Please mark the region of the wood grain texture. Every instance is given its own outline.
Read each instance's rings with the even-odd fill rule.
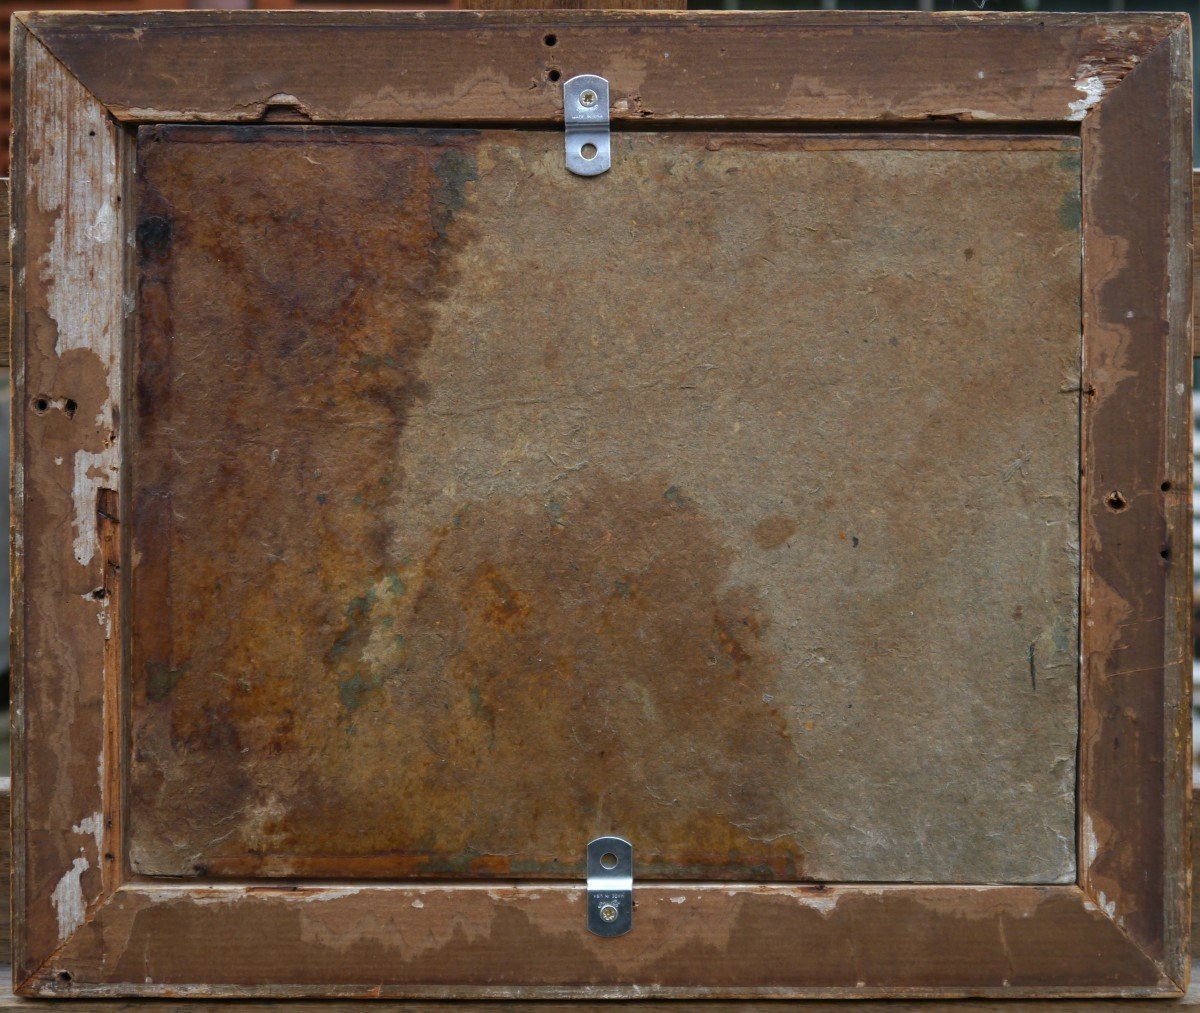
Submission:
[[[467,0],[461,6],[465,10],[580,10],[593,9],[612,10],[617,9],[640,10],[686,10],[686,0]]]
[[[10,234],[9,181],[7,177],[0,177],[0,227],[4,239],[0,244],[0,368],[8,368],[10,360],[10,316],[11,310],[10,291]]]
[[[22,15],[24,24],[120,119],[132,121],[254,121],[273,108],[317,122],[471,123],[562,122],[561,84],[550,79],[608,68],[614,122],[696,120],[819,122],[1078,122],[1181,22],[1179,14],[1096,19],[1093,15],[967,14],[788,12],[595,12],[271,13],[207,11],[182,14]],[[903,32],[905,60],[895,59],[895,33]],[[320,32],[320,46],[307,41]]]
[[[1190,295],[1190,85],[1184,63],[1189,58],[1189,38],[1183,29],[1144,61],[1084,124],[1084,271],[1084,318],[1083,637],[1080,821],[1081,884],[1176,981],[1186,976],[1188,828],[1184,816],[1190,791],[1191,566],[1190,561],[1191,388]],[[1153,186],[1129,186],[1134,177],[1156,180]]]
[[[143,127],[138,140],[139,329],[130,456],[135,486],[130,861],[141,875],[580,878],[583,841],[608,833],[632,833],[643,878],[682,879],[1074,883],[1079,434],[1079,159],[1076,139],[888,137],[637,132],[615,140],[619,169],[594,184],[561,171],[561,133],[257,127]],[[844,751],[896,714],[911,714],[868,754]],[[589,235],[588,254],[544,258],[561,235]],[[676,287],[705,248],[703,283]]]
[[[54,52],[18,31],[17,268],[51,262],[61,271],[26,270],[17,308],[17,449],[17,824],[18,987],[32,995],[497,996],[778,996],[1179,994],[1185,986],[1186,835],[1181,811],[1188,757],[1184,684],[1187,585],[1188,206],[1186,21],[1177,17],[977,17],[609,14],[465,14],[459,19],[324,14],[312,20],[153,15],[29,20]],[[111,562],[128,572],[128,526],[105,532],[95,510],[112,517],[112,385],[121,306],[133,304],[125,253],[88,258],[115,213],[102,194],[128,199],[129,155],[93,94],[125,120],[248,120],[268,114],[352,122],[554,124],[559,96],[547,73],[594,69],[619,52],[629,60],[614,70],[617,121],[676,122],[726,114],[724,125],[946,119],[1082,125],[1084,188],[1084,655],[1081,762],[1080,887],[647,885],[639,914],[651,933],[604,944],[585,933],[575,884],[213,886],[149,884],[92,871],[108,852],[103,832],[116,795],[112,743],[120,741],[122,703],[105,616]],[[76,390],[66,364],[83,319],[102,353]],[[84,302],[56,301],[54,283],[85,264],[102,264],[101,278],[71,286]],[[84,451],[82,513],[64,480]],[[119,562],[100,548],[117,543]]]
[[[13,359],[13,708],[15,965],[18,977],[29,973],[75,931],[103,895],[105,868],[118,852],[107,826],[119,801],[112,789],[118,758],[106,747],[106,683],[116,678],[110,644],[118,637],[111,593],[116,562],[104,548],[102,504],[110,515],[119,479],[120,360],[125,323],[121,191],[124,172],[116,123],[50,53],[18,25],[14,31],[15,91],[13,204],[16,236],[13,252],[14,274],[25,279],[15,292],[13,318],[17,323]],[[33,175],[31,151],[41,153]]]

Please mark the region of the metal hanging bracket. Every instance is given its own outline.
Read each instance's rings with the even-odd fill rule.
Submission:
[[[595,839],[587,845],[586,859],[587,879],[587,928],[596,935],[610,937],[622,935],[632,928],[633,892],[632,844],[622,838],[610,836]]]
[[[595,75],[576,75],[563,83],[565,138],[565,165],[570,172],[583,176],[596,176],[608,170],[611,164],[609,83],[605,78]]]

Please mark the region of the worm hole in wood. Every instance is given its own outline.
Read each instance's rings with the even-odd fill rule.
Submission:
[[[1104,500],[1109,509],[1115,512],[1121,512],[1127,508],[1128,502],[1121,492],[1117,491],[1111,491]]]

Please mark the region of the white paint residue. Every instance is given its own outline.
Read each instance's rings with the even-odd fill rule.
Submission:
[[[105,203],[98,210],[92,225],[88,230],[88,238],[98,243],[107,243],[113,238],[115,232],[116,218],[114,208],[109,204]]]
[[[817,894],[804,894],[799,898],[800,902],[806,906],[814,908],[820,912],[823,917],[827,916],[837,907],[840,900],[840,893],[828,891]]]
[[[76,560],[82,565],[89,565],[99,548],[99,536],[96,518],[96,506],[99,488],[117,488],[116,456],[113,446],[98,453],[81,450],[75,452],[73,489],[74,535],[73,549]]]
[[[670,898],[670,903],[675,904],[682,904],[686,902],[686,896],[676,896]]]
[[[298,893],[295,898],[304,903],[332,901],[355,896],[361,892],[361,887],[347,887],[343,888],[330,888],[308,893]]]
[[[116,488],[119,455],[111,408],[119,403],[124,254],[118,233],[118,192],[114,128],[102,106],[89,98],[78,81],[66,74],[49,72],[53,57],[39,50],[31,59],[48,83],[26,111],[35,132],[64,120],[66,139],[39,152],[38,178],[31,191],[39,212],[53,222],[53,231],[34,268],[44,286],[46,311],[54,326],[56,354],[60,357],[74,350],[87,350],[97,357],[105,374],[106,388],[98,419],[99,453],[77,451],[73,467],[74,556],[81,565],[89,565],[97,552],[96,499],[100,488]]]
[[[1116,907],[1115,902],[1109,900],[1101,890],[1098,894],[1097,899],[1102,910],[1106,912],[1110,919],[1116,919]]]
[[[1082,823],[1082,842],[1085,867],[1090,867],[1094,862],[1098,853],[1098,842],[1090,815],[1085,812]]]
[[[411,906],[414,908],[419,909],[424,908],[424,904],[421,900],[417,899],[413,900]]]
[[[83,923],[85,910],[81,881],[82,874],[89,868],[89,863],[84,857],[74,859],[72,867],[60,880],[53,892],[51,900],[57,915],[59,937],[60,941],[68,938]]]
[[[104,825],[102,814],[98,812],[81,820],[79,824],[72,826],[72,832],[79,834],[86,834],[94,837],[98,851],[102,850],[102,844]]]
[[[1075,86],[1077,90],[1083,93],[1083,98],[1069,103],[1070,113],[1067,119],[1075,121],[1082,121],[1089,110],[1100,102],[1105,91],[1103,82],[1099,77],[1094,75],[1077,81]]]

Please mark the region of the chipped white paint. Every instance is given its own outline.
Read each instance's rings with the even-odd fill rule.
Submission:
[[[416,899],[412,901],[411,906],[418,909],[424,908],[424,903],[420,899]]]
[[[674,897],[669,898],[671,904],[678,904],[680,905],[685,903],[687,898],[684,896],[674,896]]]
[[[81,450],[75,451],[74,476],[72,491],[73,507],[74,555],[78,563],[86,566],[91,562],[99,548],[99,532],[97,523],[96,506],[100,488],[117,488],[118,465],[114,442],[104,450],[98,453]]]
[[[355,896],[360,892],[360,888],[352,887],[332,888],[309,892],[297,892],[296,899],[302,903],[325,902],[337,900]]]
[[[110,117],[73,76],[65,74],[41,44],[31,41],[26,52],[29,65],[25,72],[40,83],[28,102],[27,116],[30,135],[55,139],[40,146],[37,167],[28,195],[40,213],[54,222],[48,243],[31,260],[54,332],[57,356],[76,351],[91,352],[99,361],[107,388],[97,416],[95,432],[81,432],[80,440],[91,450],[76,450],[72,498],[75,559],[82,565],[91,564],[100,545],[96,525],[96,501],[100,488],[116,488],[120,451],[112,422],[120,391],[120,352],[123,329],[124,253],[117,241],[119,180],[117,175],[116,136]],[[49,393],[79,399],[79,391],[62,390]]]
[[[1070,112],[1067,118],[1074,121],[1082,121],[1089,110],[1100,102],[1103,97],[1105,90],[1104,83],[1100,77],[1093,75],[1079,79],[1076,83],[1075,88],[1082,93],[1084,97],[1069,103]]]
[[[1108,916],[1110,919],[1117,920],[1116,915],[1116,905],[1114,901],[1110,901],[1106,896],[1103,891],[1099,891],[1097,896],[1097,900],[1100,907]]]
[[[816,909],[825,918],[837,908],[842,896],[841,892],[834,890],[817,893],[808,893],[800,895],[798,899],[804,906]]]
[[[59,941],[69,938],[82,923],[85,915],[85,906],[82,889],[81,878],[83,874],[90,866],[86,858],[81,857],[74,859],[71,869],[66,872],[54,889],[51,899],[57,915]]]
[[[1099,843],[1094,828],[1091,815],[1085,812],[1082,820],[1081,841],[1085,868],[1089,867],[1094,864],[1099,848]]]
[[[104,829],[103,813],[97,812],[82,820],[72,827],[72,831],[77,834],[90,835],[94,838],[98,852],[102,849],[102,844]]]

